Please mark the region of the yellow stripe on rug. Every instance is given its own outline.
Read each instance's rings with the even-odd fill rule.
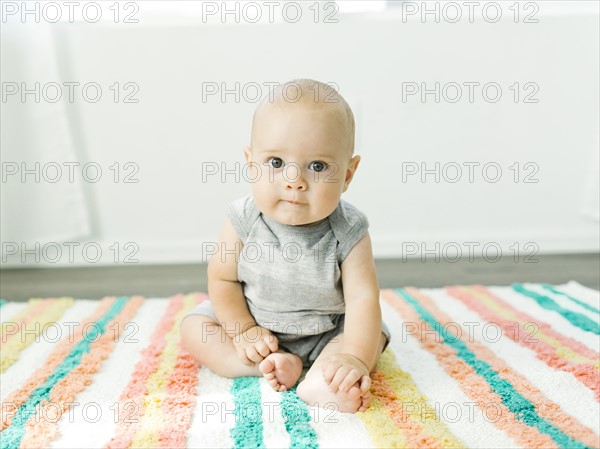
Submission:
[[[535,338],[541,340],[554,348],[559,356],[564,359],[574,363],[581,364],[585,363],[591,365],[598,370],[600,369],[600,361],[579,354],[572,349],[566,346],[556,339],[544,333],[542,328],[538,328],[535,334]],[[504,318],[525,324],[521,318],[511,311],[494,302],[487,294],[470,287],[462,286],[460,288],[483,303],[499,315]]]
[[[146,384],[147,390],[147,395],[144,401],[144,409],[142,413],[140,427],[133,438],[129,447],[136,448],[154,448],[159,446],[159,435],[164,423],[163,410],[163,400],[167,392],[167,385],[165,380],[169,378],[168,374],[172,371],[177,360],[179,352],[179,344],[180,336],[179,325],[182,319],[197,303],[197,296],[194,294],[189,294],[184,297],[183,305],[178,312],[175,317],[173,325],[169,331],[164,335],[165,342],[165,346],[161,356],[161,362],[157,370],[150,375]]]
[[[430,406],[427,398],[423,396],[409,374],[402,370],[398,365],[393,351],[389,347],[380,357],[376,369],[372,375],[373,384],[371,389],[373,400],[371,407],[361,416],[375,443],[380,447],[396,447],[400,448],[433,447],[458,448],[465,447],[464,443],[449,431],[445,424],[441,422],[434,409]],[[405,410],[404,404],[410,404],[410,410]]]
[[[66,310],[73,305],[73,298],[60,298],[51,300],[37,299],[31,299],[27,307],[9,321],[3,322],[1,327],[2,343],[0,355],[0,373],[4,373],[4,371],[17,361],[22,351],[34,342],[38,341],[46,327],[59,320]],[[29,324],[34,324],[34,329],[28,329]]]

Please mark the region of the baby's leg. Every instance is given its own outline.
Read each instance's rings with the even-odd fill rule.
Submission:
[[[232,340],[218,323],[208,316],[196,314],[185,317],[181,322],[180,331],[183,346],[201,365],[205,366],[217,374],[229,378],[248,376],[261,376],[264,374],[260,371],[257,363],[251,366],[244,364],[238,356]]]
[[[369,391],[363,392],[359,389],[358,385],[352,386],[348,392],[339,391],[334,393],[330,391],[329,386],[325,381],[322,369],[324,364],[331,355],[342,352],[344,334],[342,333],[332,339],[323,349],[307,373],[304,379],[297,387],[297,395],[308,404],[323,407],[327,404],[335,404],[337,411],[348,413],[354,413],[358,411],[365,411],[370,405],[371,396]],[[380,341],[378,351],[378,359],[383,349],[387,337],[382,333],[380,337]],[[372,371],[377,362],[377,359],[372,367],[368,368]]]
[[[221,376],[230,378],[246,376],[264,376],[270,385],[277,391],[284,391],[292,387],[300,376],[302,369],[302,363],[299,357],[281,350],[270,354],[262,361],[251,366],[244,364],[237,354],[231,338],[226,335],[222,327],[210,317],[205,315],[196,314],[185,317],[182,321],[180,329],[183,346],[201,364]]]

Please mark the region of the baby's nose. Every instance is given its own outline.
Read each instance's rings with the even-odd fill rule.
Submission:
[[[284,181],[286,190],[296,190],[305,191],[307,188],[307,183],[301,178],[299,178],[294,180],[292,179],[287,179]]]

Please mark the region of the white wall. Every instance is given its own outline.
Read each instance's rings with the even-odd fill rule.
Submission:
[[[102,244],[105,257],[97,264],[112,263],[112,243],[137,242],[139,263],[195,262],[203,259],[202,243],[217,239],[227,203],[251,190],[249,184],[230,175],[223,184],[217,175],[202,183],[202,163],[213,162],[232,168],[236,162],[243,163],[243,146],[247,143],[255,104],[229,96],[224,104],[215,96],[202,103],[202,83],[281,82],[292,78],[307,77],[335,83],[356,110],[358,134],[356,150],[363,157],[355,180],[344,197],[369,215],[375,257],[400,257],[407,242],[425,243],[429,249],[454,241],[466,252],[465,242],[481,242],[475,256],[487,242],[497,242],[506,254],[512,254],[511,246],[533,242],[541,253],[599,251],[598,223],[583,213],[586,190],[590,188],[590,168],[598,153],[598,102],[599,56],[598,13],[548,12],[542,7],[534,24],[499,22],[422,23],[413,18],[404,24],[398,12],[342,16],[338,24],[205,25],[193,23],[63,24],[56,29],[62,79],[84,83],[94,81],[103,86],[134,81],[139,87],[137,105],[110,102],[108,89],[99,103],[75,102],[67,106],[81,162],[95,161],[105,168],[116,162],[135,162],[139,167],[136,184],[113,183],[107,174],[96,184],[84,183],[93,230],[88,239]],[[477,88],[473,104],[464,97],[456,103],[434,102],[431,94],[423,104],[416,96],[402,102],[402,82],[461,83],[468,82],[497,82],[504,91],[498,103],[486,102]],[[434,182],[430,175],[424,184],[414,175],[404,184],[400,178],[402,162],[450,163],[479,162],[474,183],[468,183],[466,170],[458,183]],[[538,84],[537,103],[514,103],[510,86],[517,82]],[[527,161],[537,165],[536,183],[514,183],[509,167],[519,162],[522,176],[530,172],[522,167]],[[504,170],[499,183],[489,183],[482,180],[481,166],[491,161]],[[22,265],[17,256],[8,259],[8,264]],[[69,265],[66,259],[50,265]]]

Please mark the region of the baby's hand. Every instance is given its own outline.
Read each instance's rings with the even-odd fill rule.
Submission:
[[[244,364],[251,366],[264,360],[269,354],[278,350],[278,338],[267,329],[257,325],[241,333],[237,336],[233,338],[233,343],[239,357]]]
[[[358,386],[363,395],[370,389],[371,383],[368,368],[361,360],[354,356],[349,354],[340,353],[330,356],[326,363],[323,364],[323,373],[325,381],[329,384],[330,391],[334,392],[341,391],[348,392],[350,388],[358,382]]]

